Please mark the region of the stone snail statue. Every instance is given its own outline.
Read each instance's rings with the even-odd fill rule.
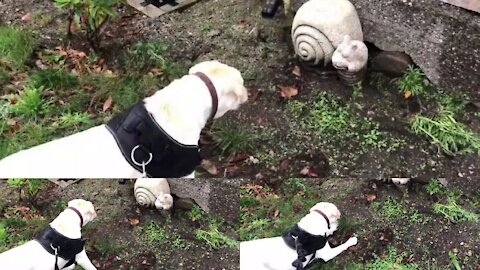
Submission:
[[[161,178],[140,178],[136,180],[134,187],[134,192],[137,203],[143,206],[150,207],[155,206],[159,210],[170,210],[173,206],[173,198],[170,193],[170,188],[167,179]]]
[[[365,76],[368,58],[368,49],[366,45],[361,41],[356,40],[352,40],[349,35],[345,35],[343,41],[337,48],[334,52],[332,58],[332,63],[338,74],[341,81],[348,86],[352,86],[362,82]]]
[[[363,34],[359,18],[354,6],[347,0],[310,0],[301,6],[298,10],[294,18],[291,32],[292,40],[296,55],[304,62],[309,65],[318,66],[322,65],[327,66],[331,61],[333,53],[342,41],[345,35],[349,35],[352,39],[363,41]]]

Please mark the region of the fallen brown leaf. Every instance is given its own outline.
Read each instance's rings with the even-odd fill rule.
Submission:
[[[274,213],[274,218],[278,217],[279,213],[279,211],[277,208]]]
[[[311,177],[318,177],[319,174],[316,169],[309,166],[307,166],[303,168],[300,172],[301,175]]]
[[[112,104],[113,101],[111,96],[104,102],[103,107],[103,112],[105,112],[109,109],[111,108]]]
[[[138,225],[140,221],[139,220],[139,219],[132,218],[134,219],[129,219],[129,223],[134,226]]]
[[[249,159],[250,156],[248,154],[242,153],[241,153],[234,155],[229,161],[229,163],[234,163],[244,161],[248,159]]]
[[[376,195],[374,194],[367,194],[366,197],[368,202],[374,202],[372,201],[376,200]]]
[[[404,94],[404,98],[406,99],[408,99],[412,96],[412,92],[408,90],[408,92],[407,90]]]
[[[279,166],[279,169],[282,171],[286,171],[288,169],[290,162],[288,159],[286,159],[282,161],[281,162]]]
[[[23,16],[22,16],[21,20],[24,21],[30,21],[32,18],[32,13],[29,12],[27,13]]]
[[[298,95],[298,88],[293,87],[289,86],[280,86],[281,96],[286,99],[289,99],[297,95]]]
[[[201,163],[201,167],[205,170],[210,174],[216,176],[214,175],[218,175],[218,170],[216,166],[212,161],[204,159]]]

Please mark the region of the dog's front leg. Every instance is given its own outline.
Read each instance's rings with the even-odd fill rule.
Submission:
[[[326,262],[332,259],[337,256],[341,253],[346,250],[351,246],[352,246],[356,245],[358,241],[356,237],[352,237],[344,243],[334,248],[331,248],[328,241],[327,242],[324,248],[321,249],[316,252],[316,257],[322,259]]]
[[[83,251],[76,255],[76,260],[77,264],[81,266],[83,269],[88,270],[97,270],[97,269],[90,260],[87,255],[84,249]]]

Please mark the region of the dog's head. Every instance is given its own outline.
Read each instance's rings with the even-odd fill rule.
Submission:
[[[207,61],[197,64],[190,68],[189,74],[193,74],[197,72],[201,72],[208,76],[213,81],[215,85],[218,97],[218,107],[215,117],[216,118],[223,116],[227,111],[238,109],[240,105],[247,101],[248,97],[247,89],[245,87],[243,78],[240,72],[236,69],[220,62],[214,60],[212,61]]]
[[[169,194],[160,194],[157,198],[155,202],[155,207],[159,210],[170,210],[173,206],[173,197]]]
[[[68,207],[72,207],[78,210],[82,216],[83,220],[83,225],[85,225],[89,222],[93,220],[97,217],[93,204],[91,202],[81,199],[75,199],[68,202]]]
[[[338,224],[341,214],[337,207],[334,204],[325,202],[318,203],[310,209],[310,213],[303,217],[298,224],[300,228],[313,235],[331,235],[337,230]],[[328,229],[326,219],[321,215],[313,210],[318,210],[324,213],[328,219],[330,223],[330,229]]]

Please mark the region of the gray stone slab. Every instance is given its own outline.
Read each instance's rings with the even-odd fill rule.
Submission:
[[[171,193],[179,197],[193,199],[202,209],[214,215],[221,217],[231,223],[239,223],[240,204],[239,203],[240,181],[235,179],[168,179],[170,187]]]

